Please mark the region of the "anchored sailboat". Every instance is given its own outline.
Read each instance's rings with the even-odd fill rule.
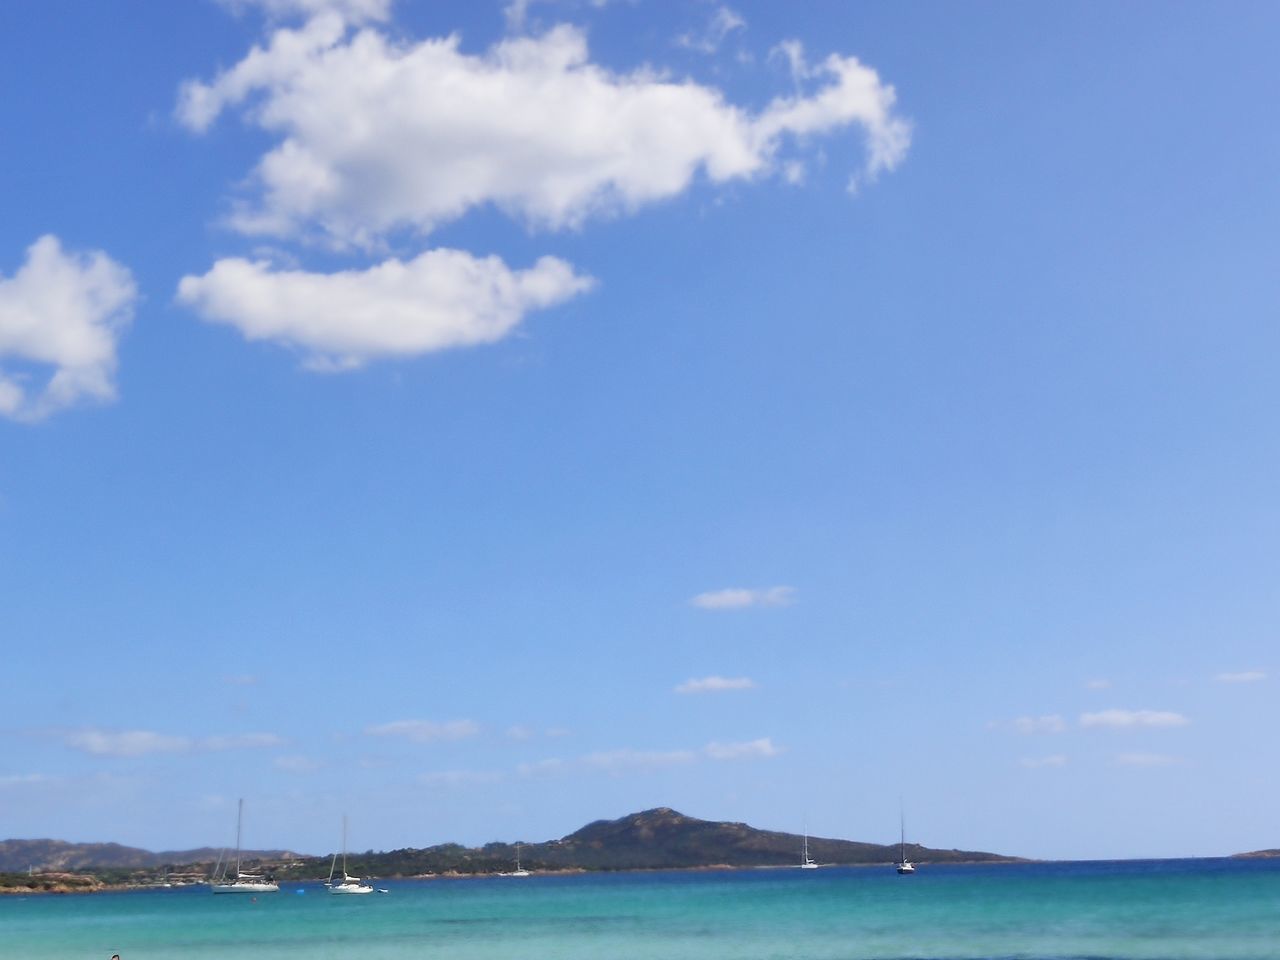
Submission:
[[[331,894],[355,895],[372,893],[374,888],[360,878],[347,875],[347,818],[344,814],[343,823],[342,860],[343,864],[342,880],[335,884],[333,880],[334,870],[336,866],[337,854],[333,857],[329,879],[326,884]]]
[[[211,882],[211,889],[214,894],[245,893],[253,894],[279,891],[279,887],[272,877],[243,873],[241,869],[241,839],[243,808],[243,799],[241,798],[238,805],[235,863],[235,876],[229,880],[220,858]]]
[[[810,858],[808,847],[807,824],[804,831],[802,855],[801,861],[799,865],[800,869],[816,869],[819,865]]]
[[[516,870],[508,875],[510,876],[515,877],[527,877],[530,875],[529,871],[522,869],[520,858],[521,843],[517,842],[516,845]]]
[[[896,867],[897,873],[901,875],[913,874],[916,868],[913,863],[907,860],[905,856],[905,829],[904,818],[900,810],[900,855]]]

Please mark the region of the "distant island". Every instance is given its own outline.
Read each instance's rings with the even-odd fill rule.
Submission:
[[[803,840],[800,835],[756,829],[744,823],[708,821],[690,817],[664,806],[612,820],[595,821],[558,840],[521,843],[521,866],[533,872],[568,872],[714,868],[783,867],[798,864]],[[74,844],[53,840],[0,840],[0,892],[71,892],[173,883],[193,883],[207,878],[220,852],[213,848],[159,853],[113,844]],[[513,870],[516,853],[515,843],[492,842],[476,848],[450,844],[348,855],[349,871],[356,875],[386,878],[493,875]],[[316,857],[285,851],[244,851],[241,859],[256,871],[270,872],[282,881],[316,881],[328,876],[331,855]],[[890,864],[898,858],[898,846],[810,836],[808,842],[810,856],[819,863],[834,865]],[[985,852],[935,849],[907,843],[907,858],[917,863],[1015,862],[1018,858]]]

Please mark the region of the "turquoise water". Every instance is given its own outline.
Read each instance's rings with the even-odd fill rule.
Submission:
[[[971,958],[1042,960],[1244,960],[1280,958],[1280,862],[1200,860],[1180,861],[923,867],[915,877],[900,878],[888,868],[657,873],[385,882],[389,895],[333,898],[316,884],[256,898],[215,896],[203,888],[72,896],[0,897],[0,928],[5,954],[16,958],[107,958],[116,951],[126,960],[226,957],[367,960],[722,960],[967,960]]]

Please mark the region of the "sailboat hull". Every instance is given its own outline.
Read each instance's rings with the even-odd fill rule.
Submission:
[[[337,884],[329,887],[329,893],[335,895],[357,895],[370,894],[374,891],[371,886],[357,883],[346,883],[342,884]]]
[[[274,892],[278,892],[279,888],[278,884],[271,882],[246,881],[242,882],[220,883],[211,884],[211,889],[214,894],[252,894]]]

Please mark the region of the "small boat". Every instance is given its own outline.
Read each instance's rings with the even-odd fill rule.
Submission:
[[[211,891],[216,894],[253,894],[279,891],[279,886],[272,877],[245,873],[241,869],[241,838],[243,807],[242,797],[238,805],[237,829],[235,859],[235,876],[229,879],[220,859],[210,883]]]
[[[810,858],[808,847],[807,825],[804,832],[802,854],[802,858],[799,864],[800,869],[816,869],[819,865]]]
[[[905,856],[905,829],[904,820],[900,811],[900,855],[898,861],[895,866],[898,874],[903,875],[914,874],[916,869],[913,863],[907,860]]]
[[[360,878],[347,875],[347,819],[344,814],[343,821],[342,859],[343,863],[342,881],[335,883],[333,879],[337,856],[336,852],[331,863],[331,869],[329,879],[326,884],[330,893],[337,895],[354,895],[371,894],[375,889]]]
[[[516,867],[515,871],[506,875],[513,877],[526,877],[530,876],[529,871],[522,869],[521,865],[520,856],[521,845],[518,841],[516,844]]]

